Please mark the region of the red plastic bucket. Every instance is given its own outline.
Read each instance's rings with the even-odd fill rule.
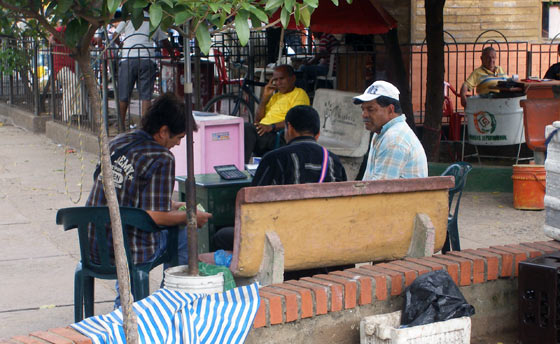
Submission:
[[[515,209],[528,210],[544,210],[544,199],[546,188],[546,171],[544,165],[513,165],[513,173],[512,177],[513,183],[513,206]]]

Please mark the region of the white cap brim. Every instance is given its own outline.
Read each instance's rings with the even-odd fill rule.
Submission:
[[[372,100],[376,99],[382,95],[373,94],[365,93],[359,96],[353,97],[353,103],[356,104],[360,104],[366,102],[372,101]]]

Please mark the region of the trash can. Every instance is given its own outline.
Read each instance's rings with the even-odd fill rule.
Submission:
[[[559,252],[542,256],[525,261],[519,263],[519,269],[518,291],[519,309],[519,335],[521,343],[525,344],[534,343],[558,343],[560,337],[557,329],[560,328],[560,303],[558,298],[560,259],[560,250]]]

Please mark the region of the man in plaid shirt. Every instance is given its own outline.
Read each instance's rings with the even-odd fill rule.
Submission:
[[[372,180],[427,177],[427,159],[421,143],[406,122],[406,117],[401,112],[398,88],[385,81],[376,81],[366,89],[362,95],[353,98],[355,104],[361,104],[362,116],[366,129],[374,133],[371,142],[367,164],[363,180]]]
[[[172,197],[175,175],[175,159],[169,149],[179,144],[185,133],[185,116],[184,105],[171,93],[166,93],[155,100],[142,119],[141,129],[119,135],[110,142],[109,147],[112,154],[117,154],[112,167],[116,191],[119,205],[144,209],[158,225],[167,226],[186,225],[186,212],[178,210],[186,203],[173,201]],[[127,239],[134,263],[146,263],[154,260],[162,253],[166,244],[167,232],[151,233],[141,231],[135,228],[129,228]],[[98,174],[85,206],[105,206],[106,202],[101,175]],[[187,264],[186,228],[179,231],[179,265]],[[207,222],[211,214],[197,211],[197,224],[200,228]],[[97,260],[95,236],[93,232],[96,228],[91,228],[90,243],[93,261]],[[111,228],[107,228],[108,240],[112,247]]]

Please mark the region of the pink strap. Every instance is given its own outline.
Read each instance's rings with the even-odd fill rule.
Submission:
[[[324,181],[326,174],[328,164],[328,160],[329,154],[326,148],[324,147],[322,147],[323,151],[323,158],[321,174],[318,183],[322,183]]]

